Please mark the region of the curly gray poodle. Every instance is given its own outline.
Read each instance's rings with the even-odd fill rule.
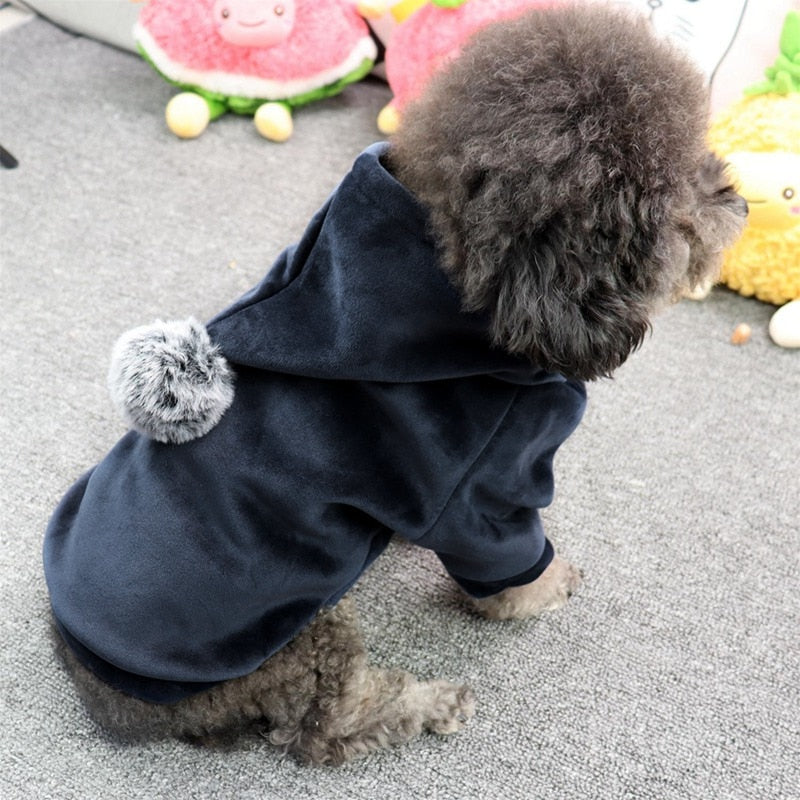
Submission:
[[[369,665],[349,590],[396,533],[434,552],[479,613],[493,619],[527,618],[563,605],[580,583],[580,572],[553,552],[538,511],[552,500],[554,453],[579,422],[586,400],[584,381],[611,375],[643,341],[652,314],[716,271],[723,250],[741,231],[748,209],[725,175],[725,165],[706,149],[707,99],[703,78],[685,57],[652,34],[647,22],[599,5],[569,5],[533,11],[482,30],[435,77],[391,141],[366,150],[296,244],[284,251],[259,285],[209,322],[158,322],[123,335],[113,355],[110,390],[133,429],[67,492],[48,526],[43,557],[60,649],[85,701],[101,725],[128,737],[175,735],[201,739],[256,723],[269,726],[271,741],[304,761],[334,765],[423,732],[457,732],[475,712],[469,687]]]

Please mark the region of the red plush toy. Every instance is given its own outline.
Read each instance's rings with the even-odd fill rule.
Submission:
[[[385,66],[386,76],[395,97],[378,115],[378,127],[383,134],[391,134],[398,128],[403,107],[419,95],[430,78],[442,64],[456,56],[467,39],[478,30],[492,22],[517,16],[527,9],[554,4],[554,0],[433,0],[429,3],[422,3],[418,0],[405,0],[393,5],[390,14],[400,23],[392,31],[386,47]]]

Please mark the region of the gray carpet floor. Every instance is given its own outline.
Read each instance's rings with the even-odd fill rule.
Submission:
[[[565,609],[531,623],[493,624],[470,615],[432,555],[398,541],[356,587],[370,649],[376,662],[472,683],[479,699],[478,715],[466,730],[450,738],[428,736],[337,770],[302,768],[253,735],[226,749],[204,749],[176,741],[129,747],[104,738],[86,716],[47,642],[47,599],[39,560],[43,531],[55,503],[80,473],[99,459],[125,430],[106,396],[105,376],[111,344],[124,329],[159,318],[209,317],[258,280],[281,248],[293,240],[363,147],[378,138],[373,120],[389,95],[380,82],[366,82],[297,113],[295,137],[282,147],[260,139],[248,119],[224,117],[195,142],[178,142],[163,126],[163,108],[172,91],[138,58],[35,20],[0,36],[0,142],[20,160],[18,170],[0,170],[1,289],[0,608],[0,798],[37,798],[427,798],[438,800],[481,798],[715,798],[774,800],[800,797],[800,635],[798,594],[800,495],[800,352],[775,348],[765,331],[773,308],[717,288],[705,303],[684,302],[660,316],[645,346],[611,380],[592,384],[586,420],[557,457],[557,498],[544,517],[557,548],[586,571],[585,586]],[[753,340],[741,348],[729,344],[730,331],[743,320],[753,326]]]

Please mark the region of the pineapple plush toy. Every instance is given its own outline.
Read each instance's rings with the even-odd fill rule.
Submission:
[[[710,130],[711,147],[732,164],[740,193],[747,199],[750,210],[747,227],[738,243],[726,253],[720,280],[730,288],[740,293],[780,307],[770,322],[770,334],[776,343],[785,347],[800,347],[800,13],[793,11],[786,16],[780,39],[780,53],[774,65],[766,70],[766,80],[746,91],[744,97],[717,116]]]

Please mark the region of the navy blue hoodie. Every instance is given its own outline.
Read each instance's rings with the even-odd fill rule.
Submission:
[[[205,436],[181,445],[161,444],[131,431],[66,494],[50,521],[44,544],[45,572],[57,625],[82,662],[114,687],[151,702],[173,702],[225,680],[247,674],[292,639],[321,608],[336,603],[396,534],[436,552],[449,573],[468,593],[480,597],[536,579],[554,555],[537,513],[553,499],[553,453],[580,421],[585,403],[585,387],[490,346],[487,315],[462,312],[459,296],[440,268],[424,210],[381,164],[385,144],[367,149],[295,245],[284,251],[261,283],[208,324],[209,334],[236,371],[236,396],[220,423]]]

